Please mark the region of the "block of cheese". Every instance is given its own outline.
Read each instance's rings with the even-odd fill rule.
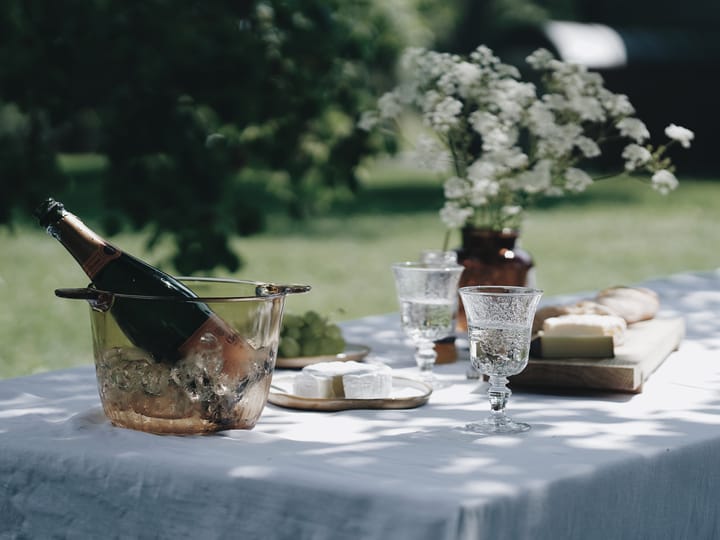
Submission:
[[[374,366],[377,368],[370,371],[365,371],[351,372],[343,375],[342,379],[345,398],[355,399],[385,398],[390,396],[392,389],[392,378],[391,369],[387,366]]]
[[[615,354],[612,336],[547,336],[543,335],[536,338],[531,344],[531,353],[534,357],[541,358],[613,358]]]
[[[542,329],[544,321],[551,317],[557,317],[565,315],[580,314],[617,315],[619,315],[614,312],[608,307],[596,302],[588,300],[583,300],[574,304],[556,305],[545,306],[537,310],[534,318],[532,330],[533,335],[537,334]]]
[[[598,337],[607,336],[611,337],[615,346],[623,344],[627,324],[622,317],[611,315],[587,314],[574,314],[548,318],[543,322],[542,337]]]
[[[351,361],[343,362],[338,361],[313,364],[305,367],[295,377],[293,383],[293,393],[300,397],[329,399],[334,398],[364,399],[381,398],[389,397],[392,389],[392,371],[390,367],[383,364],[370,364]]]

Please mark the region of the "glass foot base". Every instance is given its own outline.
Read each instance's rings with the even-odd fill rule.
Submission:
[[[420,374],[419,379],[423,382],[431,387],[435,390],[451,386],[449,382],[441,381],[430,371],[421,371]]]
[[[507,434],[520,433],[528,431],[532,428],[528,423],[516,422],[508,418],[499,419],[489,418],[481,422],[470,423],[465,426],[465,430],[475,433],[490,435],[493,434]]]

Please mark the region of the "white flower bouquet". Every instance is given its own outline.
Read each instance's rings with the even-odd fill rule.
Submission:
[[[668,193],[678,185],[671,160],[665,155],[669,144],[676,142],[687,148],[695,135],[690,130],[671,124],[665,131],[670,143],[656,147],[646,143],[651,136],[644,123],[634,116],[635,111],[627,96],[607,91],[601,76],[581,66],[556,60],[548,50],[538,49],[526,59],[539,76],[540,86],[521,80],[519,70],[500,61],[488,47],[480,46],[468,58],[416,48],[408,49],[403,56],[401,66],[404,72],[402,83],[379,99],[377,110],[365,112],[359,126],[368,130],[391,123],[395,129],[407,108],[417,110],[430,132],[417,140],[417,159],[429,168],[446,171],[448,175],[444,183],[445,203],[440,212],[441,219],[450,230],[467,226],[497,230],[519,227],[524,209],[537,198],[582,192],[596,180],[580,167],[601,155],[602,148],[613,141],[622,141],[626,173],[644,178],[657,192]]]

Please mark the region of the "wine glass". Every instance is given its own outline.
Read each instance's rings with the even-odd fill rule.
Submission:
[[[532,322],[542,291],[533,288],[505,286],[470,286],[459,289],[468,322],[468,335],[470,343],[470,360],[474,367],[482,373],[489,376],[490,387],[488,391],[491,413],[489,417],[482,421],[465,425],[466,429],[473,432],[485,434],[525,432],[531,428],[528,424],[514,421],[505,414],[506,404],[512,392],[507,387],[508,381],[507,377],[521,372],[527,366],[530,346]]]
[[[415,359],[421,374],[421,378],[432,385],[438,386],[432,371],[437,357],[433,342],[451,335],[455,332],[455,317],[458,300],[458,285],[463,266],[451,263],[446,264],[415,262],[401,262],[392,265],[401,316],[401,324],[405,333],[412,341],[416,349]]]
[[[423,263],[437,265],[448,265],[446,264],[454,265],[458,264],[457,255],[456,251],[441,250],[433,249],[426,249],[421,251],[419,260]]]

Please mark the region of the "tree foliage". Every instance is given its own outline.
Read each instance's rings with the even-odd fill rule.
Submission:
[[[241,262],[227,242],[233,234],[253,234],[262,227],[262,216],[256,203],[245,195],[237,172],[250,168],[281,171],[287,185],[289,212],[298,217],[306,214],[333,187],[356,187],[355,168],[361,158],[380,149],[383,143],[354,128],[359,115],[388,83],[398,53],[410,39],[396,5],[370,0],[247,0],[243,1],[155,0],[118,3],[105,0],[37,0],[6,0],[0,14],[0,175],[0,223],[10,223],[15,209],[27,212],[44,196],[60,190],[65,180],[55,158],[59,151],[92,150],[108,156],[109,170],[99,191],[103,200],[96,201],[110,234],[122,223],[151,230],[154,241],[170,233],[178,243],[173,263],[183,274],[222,266],[234,271]]]

